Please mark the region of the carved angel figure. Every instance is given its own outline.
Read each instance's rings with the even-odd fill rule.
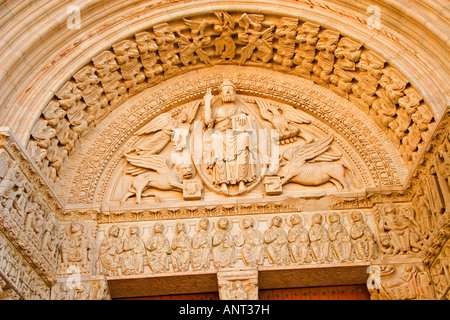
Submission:
[[[156,117],[141,129],[136,132],[137,136],[141,137],[132,149],[128,150],[128,154],[136,153],[139,156],[143,156],[157,154],[163,150],[167,145],[171,141],[172,137],[176,137],[175,133],[180,130],[186,129],[185,126],[191,124],[197,112],[200,102],[195,102],[189,104],[181,109],[178,109],[164,113]],[[180,151],[186,146],[186,140],[177,140],[172,142],[174,142],[175,150]]]
[[[221,60],[218,62],[233,61],[236,53],[236,45],[232,35],[238,32],[234,30],[236,22],[232,16],[226,12],[222,11],[213,12],[220,21],[214,25],[214,31],[222,34],[215,39],[215,43],[216,55],[220,55]]]
[[[273,44],[272,44],[274,35],[273,31],[276,25],[272,25],[268,28],[262,31],[262,23],[264,19],[264,15],[254,14],[248,14],[244,13],[239,20],[239,25],[244,28],[244,31],[238,33],[239,40],[248,44],[241,49],[241,56],[238,64],[241,65],[250,58],[254,62],[260,60],[264,63],[266,63],[273,57]]]
[[[297,139],[298,135],[303,138],[308,142],[313,142],[313,137],[300,131],[298,124],[308,124],[312,122],[304,116],[300,114],[300,112],[293,107],[289,106],[280,106],[268,103],[260,99],[256,99],[256,102],[259,108],[262,117],[266,120],[272,123],[273,127],[278,130],[280,143],[283,144],[293,142]]]
[[[330,181],[336,186],[338,190],[348,190],[350,182],[347,172],[348,168],[343,164],[334,162],[342,157],[328,150],[334,138],[331,135],[324,139],[316,142],[308,143],[304,145],[296,146],[288,149],[283,152],[281,162],[281,168],[277,175],[281,177],[281,185],[292,182],[308,186],[318,186]]]
[[[180,31],[177,31],[178,37],[179,35],[178,43],[180,50],[180,61],[186,66],[197,63],[197,57],[202,62],[206,64],[211,64],[208,54],[202,49],[203,46],[209,44],[211,41],[211,36],[204,36],[204,30],[208,23],[207,19],[200,22],[189,20],[184,18],[185,24],[191,28],[192,43],[187,36],[183,35]]]

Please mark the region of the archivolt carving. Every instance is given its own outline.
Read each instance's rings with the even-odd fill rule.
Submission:
[[[310,22],[303,22],[291,17],[281,17],[260,14],[222,11],[210,15],[159,24],[128,39],[122,40],[92,59],[92,63],[79,70],[56,94],[33,128],[28,146],[30,153],[50,180],[57,181],[62,173],[62,166],[73,153],[76,145],[102,117],[134,94],[143,90],[169,77],[195,69],[221,64],[251,65],[297,75],[311,80],[354,102],[373,117],[396,145],[410,168],[416,161],[418,153],[429,137],[429,133],[434,121],[434,116],[417,92],[403,75],[376,53],[368,50],[361,44],[332,30]]]

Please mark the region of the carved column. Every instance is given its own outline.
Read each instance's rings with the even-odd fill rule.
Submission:
[[[221,300],[258,300],[258,270],[255,268],[249,268],[247,269],[241,269],[222,271],[218,271],[217,274],[219,290],[219,296]]]

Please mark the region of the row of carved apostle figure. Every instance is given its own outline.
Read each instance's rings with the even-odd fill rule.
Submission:
[[[174,235],[171,241],[165,236],[166,226],[163,222],[156,222],[146,242],[140,236],[141,230],[138,225],[131,225],[128,229],[128,235],[122,240],[120,226],[114,225],[105,231],[105,238],[99,246],[98,269],[100,273],[109,276],[121,275],[139,274],[144,272],[144,266],[148,265],[152,272],[170,272],[170,264],[173,271],[203,270],[211,269],[211,264],[215,269],[230,268],[237,264],[238,256],[237,247],[241,247],[240,258],[245,266],[263,266],[266,257],[270,265],[341,262],[359,260],[365,261],[375,258],[377,250],[375,238],[369,227],[364,221],[361,212],[355,211],[348,216],[351,223],[349,230],[342,224],[340,215],[334,212],[327,215],[328,227],[325,226],[323,214],[318,213],[313,215],[309,229],[305,226],[302,215],[293,214],[288,218],[289,228],[287,232],[284,228],[284,222],[281,216],[273,216],[267,228],[263,233],[255,227],[256,219],[250,216],[243,217],[240,222],[241,233],[231,234],[232,221],[225,217],[218,218],[215,232],[210,231],[212,224],[207,217],[199,219],[196,232],[191,238],[187,229],[187,222],[179,221],[174,224]]]

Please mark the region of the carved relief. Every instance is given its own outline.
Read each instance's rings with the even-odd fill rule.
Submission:
[[[110,297],[107,284],[106,279],[103,278],[99,279],[87,277],[82,277],[78,276],[76,277],[68,278],[61,280],[52,287],[51,296],[51,300],[110,300]]]
[[[366,261],[376,258],[376,244],[375,237],[370,228],[368,224],[364,222],[362,214],[357,211],[353,211],[350,216],[352,225],[350,229],[350,236],[353,241],[355,251],[355,255],[356,259]]]
[[[208,26],[209,22],[205,19],[200,22],[198,22],[184,18],[185,24],[191,29],[191,33],[190,38],[178,31],[177,33],[179,37],[178,44],[180,51],[180,60],[184,66],[187,66],[196,64],[198,60],[206,64],[211,64],[209,56],[201,47],[208,45],[211,41],[211,36],[205,36],[205,28]]]
[[[216,269],[232,267],[236,261],[236,254],[234,241],[232,236],[229,230],[231,226],[230,221],[226,218],[220,218],[217,222],[216,229],[218,230],[212,234],[212,254],[213,264]]]
[[[412,253],[416,253],[421,250],[422,240],[420,236],[419,226],[414,216],[415,212],[412,208],[406,207],[401,208],[400,212],[396,206],[390,203],[375,208],[375,215],[380,233],[381,231],[380,238],[382,244],[381,249],[385,255],[392,255]]]
[[[447,300],[449,299],[450,277],[450,242],[446,240],[446,244],[442,248],[439,254],[434,261],[430,267],[430,271],[436,294],[436,298],[442,300],[446,299]]]
[[[35,271],[47,282],[53,281],[56,276],[57,250],[59,243],[58,235],[59,229],[59,222],[56,217],[60,209],[59,205],[43,181],[40,175],[27,159],[10,134],[1,132],[3,138],[0,153],[0,232],[4,232],[5,236],[16,245],[23,257],[24,261],[36,266]]]
[[[283,221],[280,216],[276,216],[271,219],[270,227],[265,231],[264,236],[264,240],[266,244],[266,248],[269,261],[270,264],[277,265],[286,265],[290,263],[290,260],[288,244],[288,238],[286,233],[282,227]]]
[[[329,181],[333,183],[338,190],[347,190],[350,184],[349,175],[346,171],[347,167],[342,164],[333,162],[341,157],[332,153],[326,153],[334,137],[330,136],[320,141],[313,142],[300,146],[287,149],[282,155],[282,159],[285,163],[278,174],[281,179],[280,185],[290,182],[299,183],[297,184],[313,186],[321,185]],[[310,163],[306,161],[315,160]]]
[[[311,262],[310,249],[310,244],[308,231],[305,227],[303,218],[298,214],[293,214],[290,218],[290,222],[291,226],[288,233],[289,247],[290,255],[293,263],[305,264]]]
[[[335,260],[340,262],[353,261],[353,248],[351,240],[349,235],[345,227],[341,223],[339,214],[334,212],[328,215],[329,226],[328,231],[331,244],[332,253]]]
[[[258,274],[256,270],[248,270],[244,269],[239,271],[225,271],[227,272],[220,271],[217,273],[219,290],[219,295],[221,300],[258,300]]]
[[[37,272],[26,262],[24,258],[6,238],[1,232],[0,234],[0,300],[48,300],[50,296],[50,289]]]
[[[263,234],[259,231],[255,225],[257,222],[255,218],[247,216],[241,219],[240,226],[243,231],[239,234],[235,235],[235,239],[234,239],[236,246],[241,247],[242,260],[246,266],[252,266],[263,265],[264,261],[265,251]]]
[[[190,266],[191,261],[192,249],[192,240],[188,233],[186,229],[187,227],[185,223],[181,222],[176,222],[176,234],[173,239],[171,243],[171,247],[172,251],[171,256],[171,260],[174,271],[188,271]]]
[[[274,24],[263,30],[262,22],[264,21],[264,15],[258,14],[251,14],[243,13],[239,20],[239,26],[243,28],[243,31],[238,32],[238,39],[246,45],[241,50],[241,54],[238,63],[240,65],[244,64],[249,59],[253,62],[260,62],[265,63],[269,62],[273,55],[273,32],[275,28]]]
[[[93,244],[91,238],[88,233],[88,227],[84,221],[78,220],[74,220],[65,225],[64,229],[62,231],[60,249],[60,262],[58,272],[60,274],[72,273],[73,269],[76,268],[82,274],[91,274],[91,265],[93,258]]]
[[[140,237],[143,231],[136,225],[131,225],[128,229],[128,233],[127,237],[123,241],[122,254],[122,274],[126,275],[142,273],[144,272],[144,267],[146,250],[144,241]]]
[[[388,265],[374,266],[378,279],[374,285],[368,287],[372,300],[429,300],[435,298],[434,292],[429,272],[420,264],[401,264],[399,265]]]
[[[120,262],[120,255],[122,252],[122,242],[120,239],[120,229],[117,225],[112,225],[107,231],[105,235],[105,239],[101,243],[99,250],[98,262],[99,264],[99,272],[106,276],[118,276],[118,269]]]
[[[168,238],[164,234],[166,230],[166,226],[161,222],[157,222],[153,227],[153,233],[147,241],[145,245],[147,252],[147,259],[151,270],[156,273],[169,271],[169,254],[171,253],[171,249]]]
[[[192,243],[193,250],[192,261],[192,266],[193,270],[204,270],[209,269],[211,261],[212,240],[212,236],[209,234],[210,226],[209,220],[207,218],[203,218],[199,220],[197,227],[197,233],[193,236]]]
[[[376,243],[370,228],[359,221],[352,223],[365,230],[354,231],[355,226],[350,224],[351,216],[362,215],[361,221],[368,219],[359,212],[352,212],[345,215],[337,212],[332,212],[327,215],[319,213],[304,215],[297,213],[290,215],[273,215],[269,218],[247,216],[240,219],[236,217],[218,217],[213,219],[203,218],[192,220],[171,220],[171,222],[156,222],[150,225],[144,222],[130,225],[128,235],[121,235],[120,229],[126,229],[115,224],[105,229],[99,247],[97,261],[98,273],[108,276],[139,275],[137,274],[218,270],[249,267],[280,266],[332,263],[340,263],[358,261],[369,261],[377,258]],[[148,229],[150,234],[145,243],[141,238],[142,231]],[[233,232],[235,224],[239,224],[241,231]],[[265,225],[262,229],[257,227]]]
[[[359,43],[334,31],[310,22],[302,22],[292,17],[280,17],[251,13],[217,11],[212,15],[198,19],[194,17],[180,21],[183,27],[174,27],[174,23],[160,23],[149,30],[138,33],[131,39],[123,39],[93,59],[91,64],[79,70],[55,96],[34,127],[28,149],[35,151],[35,159],[44,169],[53,180],[57,180],[62,166],[78,139],[86,134],[93,121],[97,121],[130,96],[169,77],[195,68],[217,64],[255,65],[260,67],[271,68],[307,78],[353,101],[371,114],[386,131],[392,140],[399,145],[405,161],[411,166],[416,160],[417,148],[429,139],[429,133],[434,121],[434,116],[417,92],[398,70],[394,69],[384,58],[366,49]],[[35,143],[47,154],[41,154]],[[53,151],[48,153],[53,138]],[[216,50],[207,50],[213,43]],[[187,28],[191,33],[184,33]]]
[[[330,253],[331,255],[330,246],[331,245],[327,229],[323,224],[323,215],[318,213],[313,215],[309,231],[309,235],[311,250],[311,257],[314,262],[323,263],[331,261]]]
[[[328,185],[346,191],[355,186],[350,168],[338,162],[343,156],[333,148],[334,139],[332,135],[319,140],[306,126],[311,126],[311,118],[292,106],[269,102],[259,98],[245,100],[236,94],[236,86],[230,81],[224,80],[218,89],[219,97],[212,96],[212,88],[208,89],[203,101],[195,101],[159,115],[137,131],[125,150],[125,176],[117,171],[118,181],[115,185],[129,184],[127,190],[121,197],[121,204],[127,203],[128,198],[135,197],[138,204],[143,204],[143,197],[153,196],[160,203],[159,191],[172,191],[183,192],[183,200],[201,200],[203,185],[207,186],[208,192],[230,196],[236,196],[251,192],[257,188],[263,179],[267,194],[274,195],[282,193],[282,185],[293,182],[308,187]],[[281,164],[279,157],[281,152]],[[110,190],[116,193],[120,191]]]

